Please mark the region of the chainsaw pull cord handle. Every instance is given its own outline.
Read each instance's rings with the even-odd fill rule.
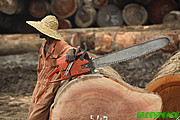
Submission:
[[[87,47],[86,43],[84,41],[83,45],[84,44],[85,49],[83,53],[80,57],[80,60],[83,61],[83,60],[88,48]]]

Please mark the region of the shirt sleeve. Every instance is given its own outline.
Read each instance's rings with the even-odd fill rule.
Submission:
[[[60,56],[66,55],[68,50],[71,49],[77,49],[74,47],[70,46],[67,42],[63,41],[58,41],[56,48],[59,55]]]

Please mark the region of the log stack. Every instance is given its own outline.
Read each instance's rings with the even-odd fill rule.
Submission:
[[[2,28],[10,33],[21,33],[21,30],[24,33],[35,32],[33,31],[27,30],[23,27],[18,27],[19,28],[14,27],[16,23],[15,21],[20,21],[23,17],[22,25],[28,20],[36,20],[34,21],[40,20],[48,14],[52,14],[56,16],[59,20],[61,22],[59,28],[64,29],[75,28],[79,28],[84,27],[82,28],[93,27],[110,27],[115,26],[122,27],[126,25],[130,26],[143,25],[159,24],[172,18],[172,14],[169,13],[174,10],[178,10],[178,5],[177,1],[173,0],[145,0],[147,1],[141,0],[67,0],[69,1],[61,0],[24,0],[24,2],[17,0],[3,0],[0,4],[0,14],[3,14],[3,18],[0,16],[0,28]],[[6,27],[4,23],[8,23],[11,27]],[[21,28],[22,30],[18,29]]]

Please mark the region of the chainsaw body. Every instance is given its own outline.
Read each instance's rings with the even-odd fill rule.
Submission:
[[[87,53],[79,52],[81,53],[77,53],[75,60],[74,59],[73,64],[66,76],[64,76],[64,75],[69,64],[70,63],[65,62],[66,58],[66,55],[61,57],[62,58],[57,59],[57,67],[53,70],[52,71],[48,77],[48,81],[50,82],[58,82],[62,80],[68,79],[73,77],[78,76],[82,74],[84,74],[89,72],[93,69],[90,67],[94,65],[92,65],[92,61],[89,57]],[[58,74],[60,71],[61,77],[60,79],[54,80],[52,81],[51,78],[54,74]],[[82,56],[83,54],[83,56],[83,59]],[[84,54],[85,54],[84,56],[83,53]]]

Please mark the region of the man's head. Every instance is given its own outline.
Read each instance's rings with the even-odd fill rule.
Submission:
[[[37,29],[41,33],[40,35],[41,39],[42,37],[44,38],[45,36],[44,35],[48,36],[49,37],[53,38],[57,40],[64,40],[58,32],[57,29],[58,31],[58,21],[55,16],[51,15],[49,15],[47,16],[40,21],[26,21],[26,23]]]

